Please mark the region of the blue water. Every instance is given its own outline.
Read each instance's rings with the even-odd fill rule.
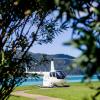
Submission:
[[[41,77],[37,79],[33,78],[28,78],[27,81],[23,82],[21,86],[34,85],[42,85],[43,79],[42,77]],[[67,76],[65,79],[66,82],[81,82],[84,76],[82,75],[69,75],[71,76]],[[91,79],[91,81],[99,81],[96,75],[94,75]]]

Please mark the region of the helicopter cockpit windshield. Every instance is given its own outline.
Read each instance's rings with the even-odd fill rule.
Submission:
[[[50,77],[56,77],[58,79],[63,79],[67,76],[66,75],[63,71],[56,71],[54,72],[50,72]]]

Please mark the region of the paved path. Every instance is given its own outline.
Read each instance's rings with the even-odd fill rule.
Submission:
[[[56,98],[45,96],[34,94],[29,94],[24,92],[26,91],[15,91],[17,92],[13,92],[12,95],[21,96],[26,97],[37,100],[61,100],[63,99]]]

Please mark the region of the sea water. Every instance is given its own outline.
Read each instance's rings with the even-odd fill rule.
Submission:
[[[36,78],[32,78],[31,77],[27,78],[28,79],[24,82],[23,82],[21,86],[34,85],[42,85],[43,81],[43,77]],[[65,78],[65,82],[81,82],[84,76],[82,75],[69,75]],[[94,75],[91,79],[91,81],[99,81],[96,75]]]

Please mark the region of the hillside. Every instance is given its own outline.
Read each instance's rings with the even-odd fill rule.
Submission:
[[[54,62],[56,71],[57,70],[61,70],[65,71],[68,75],[71,74],[71,75],[74,74],[74,75],[79,74],[83,74],[83,72],[81,68],[79,67],[72,69],[71,70],[70,66],[73,62],[75,59],[76,58],[69,55],[61,54],[50,55],[37,53],[30,53],[31,55],[34,59],[34,61],[31,61],[31,63],[29,67],[29,71],[50,71],[50,62],[53,58]],[[47,60],[42,64],[37,64],[37,60],[39,62],[42,58],[42,60],[45,59]]]

